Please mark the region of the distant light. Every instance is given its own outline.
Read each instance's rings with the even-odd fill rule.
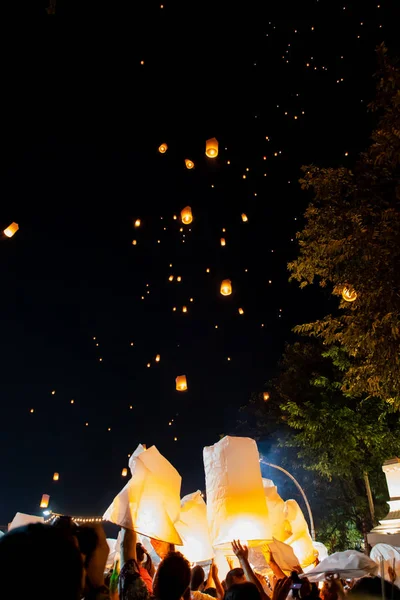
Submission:
[[[10,238],[18,231],[19,227],[17,223],[13,222],[3,231],[4,235]]]
[[[140,227],[141,223],[141,220],[140,219],[136,219],[134,223],[134,225],[136,228]]]
[[[168,148],[168,145],[165,143],[164,143],[160,145],[158,149],[161,154],[162,152],[162,154],[166,152]]]

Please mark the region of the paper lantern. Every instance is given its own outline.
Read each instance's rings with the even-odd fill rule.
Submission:
[[[248,220],[248,218],[246,214],[244,213],[242,213],[241,216],[243,222],[247,222]]]
[[[214,554],[209,535],[207,519],[207,508],[199,490],[182,498],[181,505],[180,519],[176,524],[176,528],[182,538],[183,544],[179,549],[189,562],[196,563],[209,560],[213,558]]]
[[[18,231],[19,227],[17,223],[13,222],[4,230],[3,234],[10,238]]]
[[[212,446],[204,448],[203,455],[206,481],[207,503],[207,511],[211,540],[213,546],[228,544],[234,539],[246,540],[250,543],[257,540],[270,540],[270,528],[260,468],[259,457],[256,442],[250,438],[232,437],[227,436]]]
[[[189,170],[194,168],[194,162],[189,159],[185,159],[185,165],[188,170],[189,168]]]
[[[158,149],[161,154],[162,152],[162,154],[166,152],[168,148],[168,145],[165,143],[164,143],[160,145]]]
[[[59,473],[55,472],[53,475],[53,481],[58,481],[59,479]]]
[[[126,477],[128,473],[128,469],[127,468],[123,468],[121,473],[122,477]]]
[[[216,158],[218,155],[218,142],[216,138],[211,138],[206,141],[206,156],[210,158]]]
[[[187,306],[183,306],[182,308],[182,312],[185,313],[187,313]]]
[[[132,476],[104,514],[103,519],[125,528],[132,529],[141,534],[154,539],[174,544],[181,545],[182,540],[174,525],[179,518],[180,510],[180,497],[181,477],[174,467],[160,454],[155,446],[145,450],[140,444],[130,458],[129,465]]]
[[[226,244],[226,242],[225,238],[221,238],[220,240],[221,246],[225,246]]]
[[[174,278],[174,276],[172,275],[169,276],[169,281],[172,282]]]
[[[141,223],[141,220],[140,219],[136,219],[134,224],[135,228],[136,228],[140,227]]]
[[[242,314],[243,316],[244,312],[243,308],[239,308],[238,311],[241,316]]]
[[[221,295],[226,296],[230,295],[232,293],[232,289],[231,280],[227,279],[221,282],[220,291]]]
[[[315,560],[316,553],[313,546],[307,523],[300,507],[296,501],[292,499],[286,501],[284,511],[286,521],[289,525],[289,530],[290,534],[288,538],[284,540],[285,544],[290,545],[299,561],[300,566],[306,567],[312,564]]]
[[[264,392],[263,395],[263,399],[265,402],[269,400],[270,396],[269,392]]]
[[[50,496],[46,494],[43,494],[41,500],[40,504],[40,508],[47,508],[49,504]]]
[[[191,223],[192,223],[193,219],[192,211],[190,206],[186,206],[181,212],[181,219],[182,223],[187,225]]]
[[[357,294],[355,290],[350,286],[345,286],[342,291],[342,297],[345,301],[350,302],[354,302],[357,298]]]
[[[175,382],[176,380],[176,390],[179,391],[186,391],[187,389],[187,380],[185,375],[181,375],[181,376],[176,377]]]
[[[160,362],[160,354],[157,354],[155,358],[156,363],[157,362]]]
[[[31,524],[38,523],[44,523],[44,517],[40,516],[31,515],[23,513],[17,512],[11,522],[8,526],[8,532],[15,528]]]

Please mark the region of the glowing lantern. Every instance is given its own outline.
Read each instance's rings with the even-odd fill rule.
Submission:
[[[171,281],[172,282],[174,278],[174,276],[172,275],[169,276],[169,281]]]
[[[357,298],[357,294],[355,290],[350,286],[345,286],[342,291],[342,297],[345,301],[350,302],[354,302]]]
[[[244,312],[243,308],[239,308],[238,311],[241,316],[242,314],[243,316]]]
[[[179,276],[177,278],[177,282],[181,282],[182,278],[183,277]]]
[[[226,244],[226,242],[225,238],[221,238],[220,240],[221,246],[225,246]]]
[[[188,170],[189,168],[189,170],[194,168],[194,162],[189,159],[185,159],[185,165]]]
[[[248,220],[248,218],[246,214],[244,213],[242,213],[241,216],[243,222],[247,222]]]
[[[181,477],[174,467],[160,454],[155,446],[146,449],[140,444],[130,458],[129,465],[132,476],[104,514],[103,519],[125,528],[132,529],[141,534],[148,537],[173,544],[182,545],[182,540],[174,525],[180,515],[180,497]]]
[[[211,138],[206,141],[206,156],[210,158],[216,158],[218,155],[218,142],[216,138]]]
[[[204,448],[203,455],[206,481],[207,503],[207,513],[212,545],[228,544],[234,539],[248,540],[248,542],[271,539],[271,533],[260,468],[258,448],[255,441],[249,438],[231,437],[227,436],[212,446]]]
[[[187,380],[185,375],[181,375],[181,376],[176,377],[176,390],[179,391],[186,391],[187,389]]]
[[[136,219],[134,224],[135,228],[136,228],[140,227],[141,223],[141,220],[140,219]]]
[[[166,152],[168,148],[168,145],[164,143],[160,145],[158,149],[161,154],[162,152],[162,154]]]
[[[17,223],[13,222],[4,230],[3,234],[10,238],[18,231],[19,227]]]
[[[200,491],[197,491],[193,493],[185,496],[181,501],[181,507],[180,520],[176,523],[176,527],[183,541],[183,546],[179,549],[190,562],[195,563],[212,559],[214,554],[209,535],[207,519],[207,508]]]
[[[43,494],[41,500],[40,504],[40,508],[47,508],[49,504],[50,496],[46,494]]]
[[[187,313],[187,307],[185,306],[182,307],[182,312],[185,313]]]
[[[128,469],[127,468],[123,468],[121,473],[122,477],[126,477],[128,473]]]
[[[268,401],[270,397],[270,396],[269,392],[264,392],[263,395],[263,399],[264,401]]]
[[[193,219],[191,208],[190,206],[186,206],[181,212],[181,217],[182,223],[187,225],[191,223],[192,223]]]
[[[53,481],[58,481],[59,479],[59,473],[55,472],[53,475]]]
[[[155,358],[156,363],[157,362],[160,362],[160,354],[157,354]]]
[[[137,245],[137,240],[133,240],[132,243],[132,245]]]
[[[220,291],[221,295],[226,296],[230,295],[232,293],[232,289],[231,280],[227,279],[225,280],[223,280],[220,287]]]

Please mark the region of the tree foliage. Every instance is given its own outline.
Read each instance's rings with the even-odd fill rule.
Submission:
[[[339,315],[328,315],[323,319],[295,327],[296,332],[319,338],[329,347],[334,346],[345,350],[349,358],[344,367],[341,386],[344,393],[360,398],[369,396],[381,399],[396,409],[400,408],[400,201],[400,72],[396,64],[388,60],[386,48],[381,45],[378,49],[379,66],[376,101],[369,105],[371,110],[380,112],[379,124],[372,135],[372,142],[367,151],[360,156],[353,171],[346,168],[320,168],[314,165],[303,167],[304,176],[300,181],[303,190],[313,190],[314,197],[305,212],[306,226],[297,234],[300,249],[298,258],[288,265],[291,280],[297,280],[302,288],[317,281],[321,287],[329,286],[333,294],[340,296],[346,284],[357,291],[357,301],[350,303],[340,299]],[[371,410],[377,414],[369,400],[363,400],[359,410]],[[342,420],[347,421],[347,408],[345,403],[340,409]],[[302,418],[313,415],[303,413]]]

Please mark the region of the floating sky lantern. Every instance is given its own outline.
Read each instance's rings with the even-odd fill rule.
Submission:
[[[177,276],[177,282],[181,282],[182,278],[181,276]]]
[[[176,377],[176,390],[179,391],[186,391],[187,389],[187,380],[186,375],[183,375]]]
[[[185,165],[188,170],[189,168],[189,170],[194,168],[194,163],[193,161],[189,159],[185,159]]]
[[[225,246],[226,244],[226,242],[225,238],[221,238],[220,240],[221,246]]]
[[[190,206],[186,206],[181,212],[181,219],[183,224],[187,225],[191,223],[192,223],[193,219],[192,211]]]
[[[155,358],[156,363],[157,362],[160,362],[160,354],[157,354]]]
[[[53,481],[58,481],[59,479],[59,473],[57,472],[56,471],[53,475]]]
[[[171,274],[168,279],[169,279],[170,282],[172,282],[174,278],[173,274],[172,276]]]
[[[263,395],[263,399],[266,403],[269,400],[270,396],[269,392],[264,392]]]
[[[210,158],[216,158],[218,155],[218,142],[216,138],[211,138],[206,141],[206,156]]]
[[[244,213],[242,213],[241,216],[243,222],[247,222],[248,220],[248,218],[246,214]]]
[[[185,313],[187,313],[187,306],[183,306],[182,308],[182,312]]]
[[[10,238],[18,231],[19,227],[17,223],[13,222],[4,230],[3,234]]]
[[[243,308],[239,308],[238,311],[241,316],[242,314],[243,316],[244,312]]]
[[[232,287],[231,280],[227,279],[221,282],[220,291],[221,295],[226,296],[231,295],[232,291]]]
[[[41,500],[40,504],[40,508],[44,508],[45,509],[47,508],[49,504],[50,496],[47,494],[43,494]]]
[[[168,147],[169,146],[165,143],[164,143],[160,145],[158,149],[161,154],[163,154],[167,151]]]
[[[354,288],[348,285],[344,286],[342,292],[342,297],[345,301],[350,302],[354,302],[357,298],[357,293],[354,289]]]
[[[132,242],[132,245],[137,245],[137,240],[134,239]]]
[[[122,477],[126,477],[128,473],[128,469],[127,468],[123,468],[121,474]]]
[[[136,228],[140,227],[141,223],[141,220],[140,219],[136,219],[134,223],[135,228]]]

